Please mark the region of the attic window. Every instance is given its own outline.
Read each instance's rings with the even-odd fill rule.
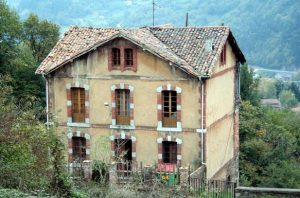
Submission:
[[[133,65],[133,49],[129,48],[126,48],[124,52],[125,52],[125,67],[132,67]]]
[[[120,49],[116,48],[112,48],[112,58],[113,66],[120,66],[121,62],[120,59],[121,61],[120,56]]]
[[[110,48],[108,56],[108,67],[109,71],[114,70],[119,70],[123,71],[127,70],[131,70],[135,72],[136,72],[137,68],[137,49],[131,46],[115,46],[117,47]]]
[[[226,63],[226,43],[223,47],[220,57],[220,63],[221,65],[225,65]]]

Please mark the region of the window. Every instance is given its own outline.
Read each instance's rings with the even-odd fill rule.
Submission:
[[[177,127],[177,95],[176,91],[163,91],[162,94],[162,126],[165,127]]]
[[[225,65],[226,63],[226,44],[225,44],[222,50],[220,57],[220,63],[221,65]]]
[[[127,89],[117,89],[115,90],[116,94],[116,124],[119,125],[130,125],[130,91]]]
[[[162,144],[162,149],[163,147],[162,154],[162,159],[163,163],[167,163],[176,164],[177,162],[177,144],[176,142],[168,141],[163,141]]]
[[[120,50],[121,49],[116,48],[112,48],[112,59],[113,67],[116,67],[121,65]]]
[[[71,88],[72,106],[72,122],[85,122],[85,89],[83,88]]]
[[[75,160],[84,161],[86,158],[86,139],[82,137],[72,137],[72,150],[73,160]]]
[[[117,46],[109,49],[108,60],[108,67],[109,71],[114,70],[119,70],[123,71],[128,70],[136,71],[137,69],[137,49],[132,46]]]
[[[125,52],[125,67],[132,67],[133,65],[133,50],[130,48],[126,48],[124,52]]]

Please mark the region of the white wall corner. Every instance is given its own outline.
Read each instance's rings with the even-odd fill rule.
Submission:
[[[71,100],[67,100],[67,106],[72,106],[72,101]]]
[[[131,139],[133,143],[136,142],[136,137],[135,136],[131,136]]]
[[[116,106],[115,102],[112,102],[111,105],[112,108],[115,108]]]
[[[181,160],[182,158],[182,156],[181,155],[177,155],[177,160]]]
[[[86,133],[85,132],[85,136],[86,140],[90,140],[90,135]]]
[[[71,154],[73,153],[73,151],[71,147],[69,150],[68,148],[68,153]]]
[[[66,85],[66,89],[70,89],[71,87],[71,83],[67,83]]]
[[[177,93],[181,93],[182,91],[183,90],[179,87],[176,87],[176,91]]]
[[[172,138],[169,134],[167,137],[167,141],[171,141],[172,139]]]
[[[132,93],[134,91],[134,87],[130,85],[129,84],[129,89]]]
[[[158,154],[158,159],[162,159],[162,154]]]
[[[86,149],[86,154],[89,155],[90,153],[90,149]]]
[[[177,105],[177,110],[180,111],[181,109],[181,105]]]
[[[135,157],[136,159],[136,152],[132,152],[132,157]]]
[[[117,88],[116,87],[115,85],[111,85],[111,91],[113,91]]]
[[[167,90],[171,90],[171,84],[167,84]]]
[[[182,144],[182,140],[178,138],[176,138],[176,143],[178,144]]]
[[[180,129],[182,128],[182,126],[181,122],[177,122],[177,128]]]
[[[125,88],[125,84],[124,83],[120,83],[120,89],[124,89]]]
[[[130,120],[130,126],[134,127],[134,120]]]
[[[157,87],[157,91],[158,93],[162,92],[162,86],[158,86],[160,87]]]
[[[85,101],[85,106],[88,107],[89,107],[89,101]]]
[[[122,129],[121,135],[121,139],[125,139],[125,133]]]
[[[109,137],[110,141],[114,141],[115,140],[115,136],[113,135]]]
[[[81,133],[80,131],[76,131],[76,137],[80,137]]]
[[[162,105],[160,104],[158,104],[157,107],[158,110],[161,110],[162,109]]]
[[[84,88],[85,90],[89,90],[89,85],[85,84],[84,83]]]
[[[157,143],[160,144],[162,143],[163,139],[164,138],[160,137],[157,139]]]
[[[116,119],[112,119],[112,125],[116,125]]]
[[[88,124],[90,123],[90,119],[89,118],[85,118],[85,123],[89,123]]]
[[[67,119],[67,123],[72,123],[72,117],[68,117]]]
[[[73,135],[73,134],[74,133],[71,132],[67,133],[67,135],[68,139],[72,139]]]
[[[80,87],[80,84],[77,80],[75,83],[75,87]]]
[[[133,109],[134,109],[134,104],[132,103],[130,103],[130,108]]]

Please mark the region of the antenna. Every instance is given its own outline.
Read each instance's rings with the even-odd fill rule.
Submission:
[[[186,14],[186,21],[185,26],[188,27],[188,11]]]

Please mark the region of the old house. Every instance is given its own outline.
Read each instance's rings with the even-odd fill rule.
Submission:
[[[66,156],[70,163],[74,160],[92,160],[99,159],[109,162],[121,158],[132,163],[141,162],[147,166],[156,163],[166,165],[192,166],[196,168],[205,166],[207,178],[223,179],[228,178],[237,179],[237,160],[239,144],[238,113],[239,87],[239,69],[240,63],[244,63],[245,59],[229,27],[219,27],[186,27],[182,28],[166,27],[148,27],[132,29],[73,27],[69,29],[37,69],[36,73],[44,76],[46,80],[47,106],[50,115],[55,115],[58,125],[68,149]]]

